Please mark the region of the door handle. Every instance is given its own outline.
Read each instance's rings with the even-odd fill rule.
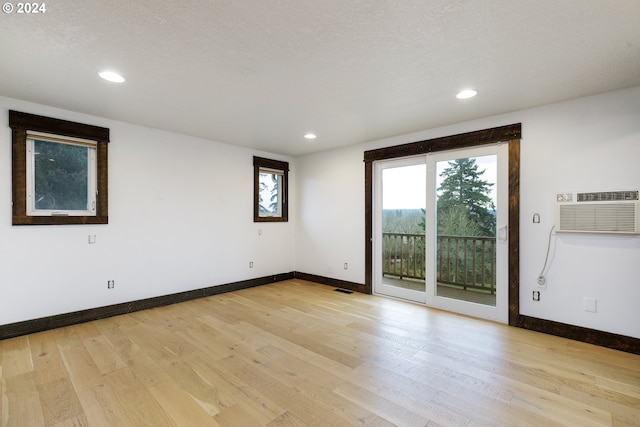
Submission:
[[[503,241],[507,241],[508,239],[508,226],[507,225],[500,227],[498,230],[497,236],[498,240]]]

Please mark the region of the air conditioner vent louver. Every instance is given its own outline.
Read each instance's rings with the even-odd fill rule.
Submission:
[[[577,202],[583,202],[606,201],[624,201],[639,200],[639,191],[615,191],[613,192],[599,192],[581,193],[577,193]]]
[[[560,213],[560,229],[567,231],[619,232],[624,232],[631,233],[635,232],[635,209],[633,205],[601,204],[582,206],[575,204],[562,206]]]
[[[561,193],[556,196],[556,231],[564,232],[621,234],[640,234],[640,204],[638,191],[611,191],[607,192]]]

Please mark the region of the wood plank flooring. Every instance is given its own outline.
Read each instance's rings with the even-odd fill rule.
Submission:
[[[0,426],[67,426],[354,426],[640,426],[640,356],[439,311],[408,303],[374,296],[334,292],[334,288],[298,280],[291,280],[78,325],[0,341]]]

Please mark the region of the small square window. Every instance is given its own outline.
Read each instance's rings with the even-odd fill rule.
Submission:
[[[254,222],[284,222],[288,221],[288,205],[287,201],[288,183],[288,163],[286,162],[254,157]]]
[[[267,216],[278,217],[282,215],[282,198],[281,191],[283,188],[283,179],[284,175],[281,171],[277,171],[266,168],[260,168],[259,173],[259,214],[262,216]]]
[[[27,138],[27,162],[26,166],[27,174],[27,215],[40,216],[77,216],[96,215],[96,198],[97,190],[96,149],[97,143],[94,141],[66,138],[28,133]]]
[[[9,124],[12,130],[12,163],[13,225],[108,224],[108,155],[109,129],[95,126],[14,111],[9,111]]]

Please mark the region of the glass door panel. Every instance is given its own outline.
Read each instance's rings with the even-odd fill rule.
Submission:
[[[376,265],[375,292],[424,303],[426,261],[425,256],[426,243],[425,238],[426,180],[426,165],[424,156],[400,161],[387,162],[377,166],[378,186],[377,216],[375,253],[377,261]]]
[[[508,319],[508,246],[506,241],[508,212],[508,179],[507,168],[508,162],[506,144],[438,153],[428,157],[427,188],[432,191],[433,209],[427,211],[426,223],[432,225],[426,227],[428,245],[427,256],[427,278],[426,303],[431,306],[468,315],[492,319],[506,323]]]
[[[436,295],[491,306],[496,306],[496,219],[497,155],[478,157],[468,157],[435,162],[436,180],[436,222],[437,226],[436,249]]]

